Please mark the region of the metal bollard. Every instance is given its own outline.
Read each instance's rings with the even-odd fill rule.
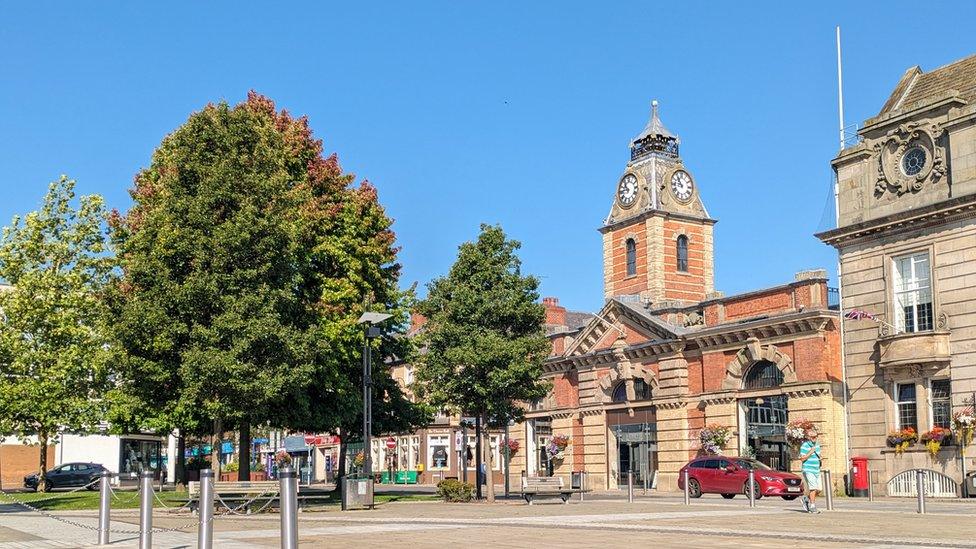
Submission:
[[[917,504],[917,512],[920,514],[926,514],[925,503],[925,476],[924,471],[920,469],[916,471]]]
[[[204,469],[200,471],[200,486],[198,540],[198,549],[212,549],[213,543],[214,496],[214,471],[210,469]]]
[[[689,479],[689,470],[686,468],[683,473],[684,487],[684,505],[690,505]]]
[[[628,471],[628,502],[632,503],[634,500],[633,471]]]
[[[586,489],[586,471],[580,471],[580,502],[584,501],[584,493]]]
[[[139,492],[140,498],[140,528],[139,549],[151,549],[152,545],[152,527],[153,495],[153,480],[154,474],[152,470],[143,471],[139,474],[140,484]]]
[[[822,479],[824,491],[823,491],[826,502],[827,510],[833,510],[833,486],[831,480],[831,473],[829,469],[824,469],[822,472]]]
[[[99,484],[100,491],[99,504],[98,537],[98,545],[107,545],[111,542],[109,537],[111,504],[111,487],[110,485],[112,473],[106,470],[102,472]]]
[[[749,507],[755,507],[755,470],[750,468],[748,474],[748,491]]]
[[[868,469],[868,481],[869,479],[868,488],[868,497],[870,502],[874,502],[874,493],[873,489],[875,480],[875,471]]]
[[[297,520],[297,477],[295,469],[291,467],[285,467],[279,470],[280,494],[280,536],[282,549],[297,549],[298,545]]]

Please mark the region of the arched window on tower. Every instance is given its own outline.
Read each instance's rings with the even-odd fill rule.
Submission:
[[[743,383],[743,389],[761,389],[777,387],[781,385],[784,381],[784,376],[782,371],[778,368],[776,364],[770,361],[762,360],[752,365],[749,369]]]
[[[679,235],[676,241],[677,270],[681,272],[688,272],[688,238],[684,235]]]
[[[636,243],[634,239],[631,238],[626,240],[626,272],[627,276],[635,276],[637,271],[636,248]]]

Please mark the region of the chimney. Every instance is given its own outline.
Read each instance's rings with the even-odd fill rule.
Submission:
[[[543,297],[543,303],[546,313],[545,323],[548,325],[559,326],[566,326],[566,309],[559,305],[558,298],[554,297]]]
[[[411,312],[410,319],[410,326],[408,332],[409,334],[413,334],[420,330],[426,323],[427,321],[426,317],[416,312]]]

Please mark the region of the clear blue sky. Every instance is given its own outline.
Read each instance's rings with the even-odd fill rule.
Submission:
[[[446,273],[461,242],[475,237],[480,222],[499,223],[523,244],[524,268],[542,278],[542,290],[572,309],[592,310],[602,306],[600,223],[609,210],[616,181],[628,158],[628,141],[645,125],[650,99],[660,99],[663,122],[682,138],[682,153],[712,216],[720,220],[716,228],[716,287],[729,294],[790,281],[795,271],[820,266],[834,269],[836,254],[811,236],[823,225],[837,132],[834,25],[843,29],[847,122],[854,123],[875,115],[905,69],[918,63],[925,71],[975,52],[976,3],[868,2],[810,2],[802,12],[786,8],[787,3],[635,2],[389,2],[305,3],[303,7],[237,2],[157,3],[111,2],[11,3],[0,21],[0,121],[0,223],[37,206],[46,184],[63,172],[78,180],[80,191],[102,193],[112,207],[128,208],[127,188],[161,139],[209,101],[240,102],[252,87],[296,114],[307,114],[316,133],[350,171],[377,184],[403,247],[404,285]]]

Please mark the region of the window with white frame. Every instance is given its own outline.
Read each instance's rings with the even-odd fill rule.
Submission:
[[[893,291],[896,327],[901,332],[915,332],[931,330],[933,326],[933,312],[930,267],[930,259],[928,253],[918,253],[910,255],[893,258]]]
[[[946,379],[932,380],[930,385],[931,393],[930,404],[931,408],[932,426],[945,428],[947,429],[951,427],[952,412],[951,401],[951,387],[950,380]]]
[[[500,435],[490,435],[490,446],[492,465],[493,470],[500,470],[501,459],[500,458],[500,448],[499,443],[500,439]],[[469,467],[474,467],[477,460],[477,445],[477,439],[475,435],[468,435],[467,441],[470,452],[471,459],[468,464]]]
[[[904,429],[910,427],[917,430],[917,402],[916,387],[914,383],[898,383],[895,387],[896,410],[897,422],[897,429]]]
[[[397,458],[398,470],[406,470],[410,471],[415,470],[418,462],[419,450],[419,436],[406,436],[398,438],[397,450]]]
[[[444,470],[449,468],[450,450],[450,442],[449,435],[432,435],[428,436],[427,448],[428,458],[428,467],[432,470]]]

